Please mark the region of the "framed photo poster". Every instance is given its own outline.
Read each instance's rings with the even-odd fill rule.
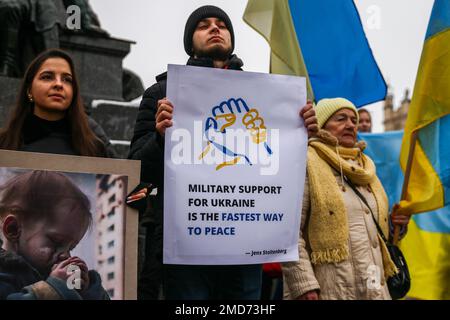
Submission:
[[[48,215],[53,211],[57,213],[53,220],[60,224],[46,227],[56,234],[45,235],[51,238],[44,241],[62,242],[67,238],[74,243],[70,246],[70,255],[78,257],[84,262],[87,268],[100,276],[102,285],[111,300],[137,299],[138,233],[138,212],[126,205],[126,197],[139,182],[141,161],[85,157],[0,150],[0,194],[3,202],[10,202],[26,211],[33,211]],[[80,206],[90,209],[82,211],[90,213],[89,222],[85,225],[75,212],[81,212]],[[34,244],[36,252],[40,250],[38,240]],[[38,221],[40,217],[32,216],[31,221]],[[9,195],[4,194],[9,190]]]

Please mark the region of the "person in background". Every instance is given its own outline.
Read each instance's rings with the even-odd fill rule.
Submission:
[[[368,110],[363,108],[359,108],[361,109],[358,109],[359,119],[358,131],[364,133],[371,133],[372,131],[372,119],[370,114]]]

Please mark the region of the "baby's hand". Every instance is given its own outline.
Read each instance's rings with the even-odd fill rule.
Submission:
[[[63,281],[67,281],[68,279],[73,273],[68,272],[68,267],[72,265],[76,266],[80,269],[80,273],[81,291],[89,287],[89,281],[88,270],[87,266],[83,260],[78,257],[71,257],[59,263],[54,265],[50,274],[50,276],[57,278]]]
[[[71,257],[58,263],[53,266],[51,271],[50,276],[57,278],[61,280],[66,281],[70,275],[70,274],[67,273],[67,269],[68,267],[72,262],[74,258],[75,257]]]
[[[81,258],[77,257],[72,257],[74,258],[72,262],[69,264],[74,265],[75,265],[79,267],[81,272],[81,287],[80,291],[82,291],[86,290],[89,286],[89,281],[88,268],[86,264]]]

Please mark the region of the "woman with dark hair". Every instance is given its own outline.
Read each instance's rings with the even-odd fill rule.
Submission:
[[[42,53],[32,61],[23,78],[16,105],[11,114],[5,126],[0,132],[0,148],[12,150],[86,156],[113,157],[114,153],[112,147],[99,126],[86,115],[81,99],[78,82],[72,58],[66,52],[56,49],[51,49]]]

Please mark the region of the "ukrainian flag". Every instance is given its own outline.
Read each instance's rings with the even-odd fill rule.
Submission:
[[[399,164],[399,158],[403,135],[403,131],[387,131],[389,132],[377,133],[358,133],[358,140],[362,140],[366,142],[367,147],[364,151],[375,163],[377,176],[380,180],[387,194],[389,202],[389,208],[392,209],[392,206],[400,201],[402,188],[404,177]]]
[[[357,106],[361,106],[384,99],[387,89],[382,75],[375,61],[364,32],[358,12],[352,0],[249,0],[244,15],[244,21],[262,35],[267,41],[271,48],[271,61],[270,72],[275,73],[302,76],[307,77],[308,89],[308,98],[312,99],[314,94],[316,100],[333,97],[345,97],[351,101]]]
[[[435,211],[413,216],[408,226],[408,232],[405,238],[401,242],[401,248],[408,264],[411,276],[411,288],[408,294],[409,297],[421,299],[444,300],[450,299],[450,205]]]
[[[435,0],[426,36],[412,100],[406,122],[400,160],[403,170],[407,167],[408,156],[411,152],[411,170],[406,198],[400,202],[400,212],[412,214],[442,208],[434,212],[421,215],[414,215],[409,225],[408,233],[401,245],[410,268],[412,276],[412,287],[409,296],[424,299],[450,299],[450,157],[450,0]],[[418,138],[414,143],[413,134]]]
[[[434,210],[450,204],[450,67],[450,0],[435,0],[427,32],[415,85],[414,92],[405,127],[400,159],[401,167],[406,170],[409,153],[411,153],[411,172],[406,197],[400,203],[399,212],[411,214]],[[412,140],[413,134],[417,135],[417,141]]]
[[[435,211],[414,215],[409,223],[407,235],[401,242],[401,247],[407,261],[412,281],[408,297],[420,299],[432,299],[437,300],[450,299],[450,205]],[[403,175],[400,168],[399,160],[403,131],[394,131],[385,133],[369,134],[359,134],[359,138],[367,142],[365,153],[371,157],[376,165],[377,175],[381,181],[389,198],[390,207],[399,202],[401,195],[403,180]]]

